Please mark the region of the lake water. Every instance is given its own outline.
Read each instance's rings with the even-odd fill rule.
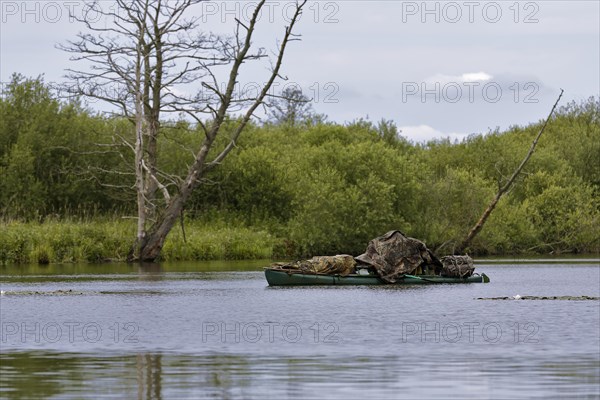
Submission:
[[[540,262],[480,261],[476,270],[490,275],[491,283],[415,286],[269,288],[260,269],[269,261],[165,264],[160,266],[84,265],[0,267],[0,319],[1,323],[0,398],[73,398],[132,398],[145,399],[198,398],[317,398],[321,399],[449,397],[481,399],[490,398],[600,398],[600,303],[596,300],[476,300],[480,297],[524,296],[600,296],[600,268],[597,260]],[[72,294],[48,294],[58,290],[73,290]]]

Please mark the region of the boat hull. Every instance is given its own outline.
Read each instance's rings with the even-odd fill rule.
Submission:
[[[270,286],[290,286],[325,285],[398,285],[460,283],[485,283],[489,282],[489,278],[484,274],[476,275],[466,278],[454,278],[435,276],[406,276],[395,283],[388,283],[375,276],[369,275],[350,275],[346,276],[334,275],[292,273],[285,271],[273,269],[265,269],[265,276]]]

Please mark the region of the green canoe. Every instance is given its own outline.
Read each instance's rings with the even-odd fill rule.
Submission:
[[[431,275],[406,275],[400,280],[393,284],[387,283],[373,275],[361,275],[353,274],[345,276],[336,275],[314,274],[305,274],[270,268],[265,268],[265,275],[270,286],[290,286],[313,285],[395,285],[418,284],[464,283],[486,283],[490,281],[486,274],[476,275],[466,278],[454,278]]]

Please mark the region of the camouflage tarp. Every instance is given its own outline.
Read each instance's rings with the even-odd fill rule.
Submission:
[[[308,260],[303,260],[290,263],[276,263],[270,267],[292,272],[300,272],[310,274],[324,274],[345,276],[356,272],[356,264],[365,265],[375,271],[382,280],[389,283],[393,283],[407,274],[431,274],[462,278],[472,276],[474,269],[473,260],[468,256],[447,256],[437,259],[424,243],[416,239],[408,237],[399,231],[392,231],[370,241],[365,253],[355,258],[349,255],[323,256],[318,256]]]
[[[446,276],[453,277],[458,277],[462,278],[471,276],[475,269],[472,258],[466,255],[464,256],[445,256],[440,259],[443,265],[443,269],[442,274]]]
[[[418,268],[439,270],[442,264],[425,245],[424,243],[416,239],[406,237],[401,231],[390,231],[384,235],[370,241],[365,253],[355,258],[358,263],[372,266],[383,280],[390,283],[394,283],[397,278],[401,278],[405,274],[413,274]]]
[[[289,264],[275,264],[274,267],[282,269],[293,270],[298,270],[305,273],[316,274],[332,274],[345,276],[354,272],[356,263],[352,255],[337,255],[335,256],[318,256],[308,260],[297,261]]]

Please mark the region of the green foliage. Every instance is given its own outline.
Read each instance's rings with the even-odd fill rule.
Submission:
[[[9,153],[4,157],[2,165],[0,165],[0,174],[3,178],[0,182],[0,196],[2,203],[6,207],[5,212],[7,211],[16,216],[21,216],[34,217],[44,206],[43,201],[44,193],[42,184],[37,178],[35,172],[35,163],[36,159],[31,148],[29,146],[16,143],[12,145]]]
[[[281,162],[277,153],[270,148],[261,146],[250,148],[230,160],[223,172],[221,191],[223,199],[231,207],[247,217],[248,222],[254,222],[272,217],[282,220],[289,218],[290,214],[290,204],[292,196],[290,192],[288,170],[278,163]]]
[[[277,241],[272,235],[265,231],[241,227],[234,228],[218,223],[208,225],[192,221],[186,227],[186,237],[184,241],[182,231],[175,231],[169,236],[161,254],[161,259],[166,261],[185,260],[221,260],[267,259],[273,257],[273,250]]]
[[[503,197],[489,219],[485,227],[475,240],[472,246],[475,251],[480,254],[515,254],[532,252],[539,241],[539,233],[530,217],[529,210],[525,204],[519,204],[511,205],[508,197]]]
[[[338,170],[325,167],[310,175],[303,185],[305,192],[295,200],[294,209],[298,210],[289,223],[289,237],[297,244],[302,255],[347,253],[354,254],[362,251],[369,239],[396,226],[393,216],[393,186],[381,181],[372,174],[352,185],[346,183]]]
[[[581,251],[594,245],[598,245],[598,228],[600,221],[598,217],[598,206],[597,201],[590,201],[593,197],[591,188],[587,187],[580,181],[578,185],[566,187],[550,185],[539,194],[528,198],[525,203],[529,212],[531,220],[539,231],[540,246],[544,249],[559,253],[563,251]]]
[[[0,216],[13,218],[36,219],[55,214],[63,215],[75,212],[109,211],[114,207],[111,203],[111,192],[99,183],[114,183],[113,178],[103,171],[113,170],[120,159],[115,152],[107,152],[105,148],[98,148],[96,144],[110,141],[111,127],[105,119],[92,116],[76,103],[62,103],[55,99],[41,78],[27,79],[15,74],[7,87],[5,98],[0,101],[0,152]]]
[[[185,208],[187,242],[178,228],[171,233],[162,252],[164,260],[229,258],[302,257],[319,254],[361,253],[370,239],[394,228],[426,241],[433,250],[443,245],[444,253],[463,238],[523,158],[540,127],[540,123],[472,136],[458,144],[443,139],[419,146],[406,141],[392,122],[383,120],[376,124],[362,119],[343,125],[313,119],[302,124],[251,124],[238,141],[237,147],[222,164],[210,172]],[[135,233],[134,221],[120,218],[135,213],[131,150],[119,144],[133,135],[133,125],[127,120],[94,115],[77,104],[58,101],[40,78],[30,80],[15,74],[0,105],[0,217],[5,221],[0,230],[0,263],[100,261],[125,258]],[[561,108],[548,126],[535,153],[510,193],[502,199],[470,249],[477,254],[600,252],[600,101],[593,98],[581,103],[571,103]],[[183,175],[200,145],[204,134],[186,121],[164,121],[159,139],[158,167],[166,176]],[[234,119],[226,121],[209,159],[223,149],[234,126]],[[176,191],[174,182],[168,188]]]
[[[426,189],[420,192],[420,208],[415,226],[415,236],[420,237],[432,246],[436,247],[445,243],[452,244],[461,240],[478,219],[494,194],[494,189],[490,183],[478,175],[478,171],[450,168],[442,176],[435,175],[427,178],[430,183]]]
[[[34,222],[24,223],[20,222],[0,223],[0,265],[15,263],[36,263],[40,264],[82,262],[125,261],[135,230],[135,223],[131,220],[103,220],[98,218],[93,221],[47,221],[41,224]],[[209,225],[199,221],[190,221],[186,226],[186,241],[180,231],[174,231],[167,240],[162,255],[162,260],[173,260],[264,259],[273,257],[273,250],[279,243],[274,236],[265,231],[250,228],[230,227],[223,221],[214,221]]]

